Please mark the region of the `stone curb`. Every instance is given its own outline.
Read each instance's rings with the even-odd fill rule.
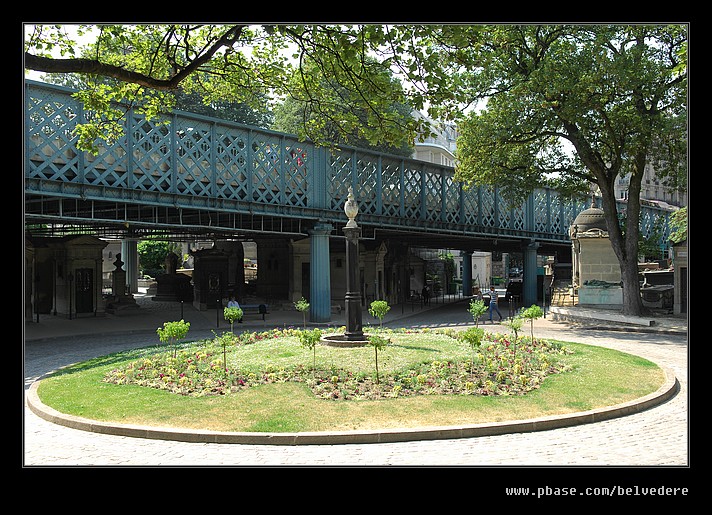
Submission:
[[[466,438],[548,430],[597,422],[634,414],[664,403],[676,395],[680,389],[679,382],[670,368],[661,367],[665,374],[665,382],[657,391],[629,402],[582,412],[514,421],[457,426],[444,426],[364,431],[310,432],[289,433],[237,432],[226,432],[107,423],[61,413],[42,403],[36,393],[41,380],[34,381],[27,390],[26,399],[28,407],[39,417],[50,422],[75,429],[103,434],[140,438],[200,443],[267,445],[325,445],[383,443],[428,440]]]

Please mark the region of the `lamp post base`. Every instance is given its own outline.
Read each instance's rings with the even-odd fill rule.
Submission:
[[[348,339],[345,334],[338,334],[336,335],[330,335],[322,337],[321,342],[322,344],[333,347],[341,347],[346,348],[361,347],[370,344],[367,335],[362,335],[362,339]]]

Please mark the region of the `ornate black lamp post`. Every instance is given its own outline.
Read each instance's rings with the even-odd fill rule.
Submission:
[[[344,339],[350,341],[361,341],[365,339],[362,329],[362,318],[361,297],[358,278],[359,266],[359,245],[360,229],[355,220],[358,213],[358,205],[354,198],[352,187],[349,187],[347,201],[344,207],[345,213],[349,220],[343,230],[346,237],[346,263],[347,275],[345,301],[346,328]]]

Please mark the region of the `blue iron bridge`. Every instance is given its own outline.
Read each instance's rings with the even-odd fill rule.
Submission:
[[[564,200],[552,189],[541,188],[517,205],[509,205],[495,188],[476,187],[468,189],[454,179],[454,168],[343,145],[334,149],[320,147],[291,135],[176,110],[150,122],[128,107],[124,120],[125,136],[111,145],[101,144],[97,155],[77,150],[74,128],[88,116],[81,102],[73,98],[71,89],[29,80],[25,82],[24,180],[26,228],[34,234],[80,232],[115,238],[163,235],[167,238],[248,238],[256,233],[278,233],[306,238],[315,225],[326,224],[338,230],[347,222],[343,209],[351,186],[359,206],[358,222],[365,238],[397,238],[415,246],[469,250],[519,250],[523,242],[536,242],[539,252],[570,248],[569,228],[577,214],[591,202]],[[665,216],[664,231],[668,231],[668,212],[656,207],[644,207],[641,218],[643,234],[649,233],[658,217]]]

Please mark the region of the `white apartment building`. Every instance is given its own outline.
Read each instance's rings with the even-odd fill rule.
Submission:
[[[665,185],[665,181],[656,178],[654,169],[651,164],[647,164],[644,173],[643,180],[641,186],[640,199],[658,203],[663,207],[675,206],[673,207],[683,207],[687,206],[687,191],[680,191]],[[630,174],[617,180],[614,186],[617,199],[628,200],[628,189],[630,178]]]
[[[458,134],[456,125],[453,123],[436,122],[429,119],[435,134],[416,142],[413,158],[419,160],[446,166],[454,167],[455,163],[455,158],[454,154],[456,147],[456,142]],[[425,117],[420,113],[416,113],[416,116]]]

